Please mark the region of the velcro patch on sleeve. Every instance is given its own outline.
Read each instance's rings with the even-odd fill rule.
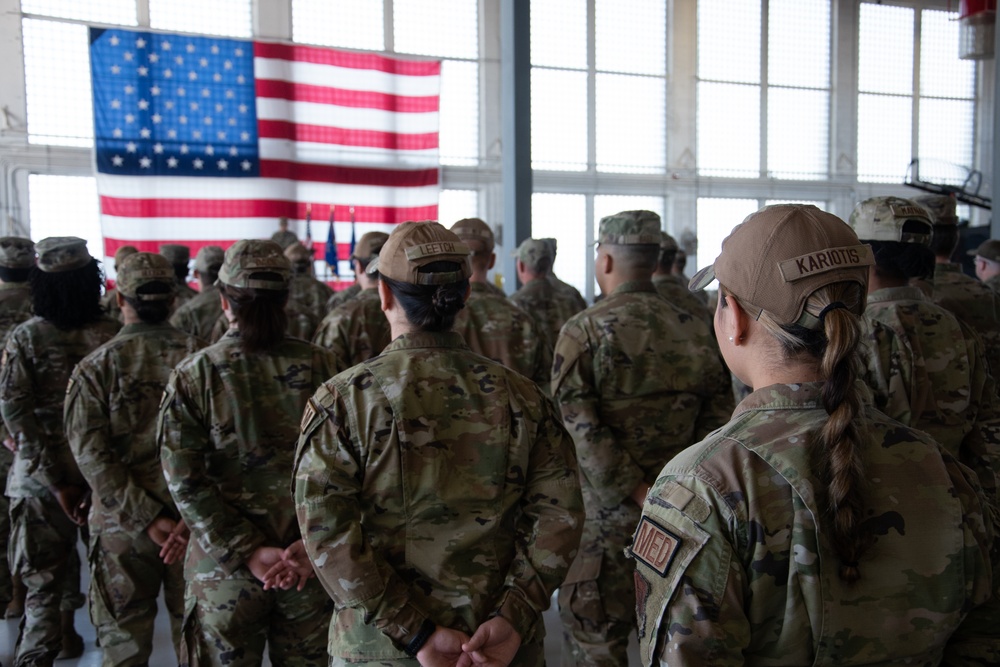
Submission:
[[[682,543],[681,538],[646,516],[643,516],[636,531],[634,540],[630,549],[635,558],[641,561],[658,573],[662,577],[666,577],[669,567]]]

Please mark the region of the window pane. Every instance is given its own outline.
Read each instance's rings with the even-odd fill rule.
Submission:
[[[106,261],[100,223],[96,180],[92,177],[62,176],[31,174],[28,181],[30,228],[30,235],[34,242],[52,236],[74,236],[85,239],[91,255],[105,262],[105,272],[113,270],[113,260]]]
[[[691,276],[697,270],[713,263],[721,252],[722,242],[737,224],[742,222],[744,218],[758,209],[757,200],[751,199],[698,198],[697,203],[697,230],[698,240],[697,267],[691,267],[690,260],[686,270]],[[713,283],[711,289],[717,289],[717,283]]]
[[[624,3],[619,0],[596,0],[596,69],[604,71],[613,71],[664,76],[666,56],[666,0],[634,0]]]
[[[93,145],[93,120],[90,71],[88,51],[88,28],[83,25],[23,18],[22,25],[26,97],[29,139],[31,143],[88,146]]]
[[[385,49],[383,0],[292,0],[292,25],[294,41],[327,46],[381,51]]]
[[[663,172],[665,165],[665,79],[612,74],[596,74],[596,142],[598,170],[634,173],[650,173]]]
[[[559,71],[532,67],[531,80],[531,99],[532,168],[537,169],[584,171],[587,165],[587,74],[583,72]]]
[[[860,7],[859,50],[859,91],[871,92],[911,94],[913,90],[913,70],[914,14],[912,9],[894,6],[862,3]]]
[[[478,216],[478,192],[474,190],[450,190],[446,189],[441,191],[439,199],[439,209],[438,218],[442,225],[450,228],[454,222],[465,218]]]
[[[21,5],[22,13],[33,14],[86,21],[125,25],[137,25],[136,0],[22,0]]]
[[[964,180],[964,174],[957,184],[953,182],[956,177],[954,170],[944,166],[932,166],[934,161],[942,161],[970,169],[973,165],[974,102],[962,100],[945,100],[922,98],[920,102],[919,123],[919,138],[920,178],[926,181],[939,182],[945,181],[958,185]]]
[[[958,59],[958,24],[955,13],[926,10],[922,12],[920,70],[920,86],[922,95],[971,98],[975,95],[975,61]]]
[[[777,85],[830,88],[830,0],[769,0],[768,50],[768,80],[770,85]]]
[[[785,179],[806,179],[825,178],[829,171],[828,160],[829,92],[769,87],[768,92],[768,170],[770,177]]]
[[[395,52],[448,57],[476,59],[478,55],[478,3],[467,0],[393,0]]]
[[[556,238],[558,245],[557,259],[553,269],[559,278],[575,287],[582,293],[586,294],[587,262],[592,262],[593,251],[586,246],[586,203],[584,195],[535,193],[532,196],[532,225],[531,237],[536,238]]]
[[[599,227],[599,223],[601,218],[626,210],[647,210],[657,213],[662,219],[664,215],[664,198],[657,196],[600,195],[594,195],[594,219],[595,239]]]
[[[827,211],[827,201],[805,200],[777,199],[765,200],[765,206],[768,206],[780,204],[795,204],[812,205],[824,211]]]
[[[700,79],[754,83],[760,83],[760,60],[761,50],[760,37],[761,23],[760,0],[698,0],[698,75]]]
[[[534,65],[583,69],[587,69],[587,0],[532,0],[530,17],[531,29],[531,63]]]
[[[201,34],[220,35],[235,37],[252,37],[252,13],[250,0],[213,0],[209,2],[202,0],[149,0],[150,26],[156,29],[181,31]]]
[[[444,60],[442,65],[440,127],[439,135],[440,143],[440,159],[442,164],[457,165],[474,165],[478,164],[479,124],[479,94],[478,65],[474,62]]]
[[[882,182],[902,182],[911,157],[912,98],[861,94],[858,100],[858,177],[859,181]]]
[[[760,176],[760,88],[755,86],[701,82],[698,86],[698,97],[697,140],[699,173],[704,176],[755,177]]]

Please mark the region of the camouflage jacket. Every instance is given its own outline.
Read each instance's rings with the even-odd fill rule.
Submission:
[[[541,615],[576,554],[582,527],[582,505],[572,444],[550,403],[534,384],[517,374],[468,350],[457,333],[408,333],[396,338],[382,354],[330,379],[314,396],[304,417],[295,470],[295,501],[301,530],[316,573],[337,606],[328,643],[330,655],[350,660],[394,660],[406,657],[400,649],[411,641],[424,620],[469,632],[497,613],[512,623],[527,644],[545,636]]]
[[[456,318],[454,330],[462,335],[470,349],[510,368],[529,378],[547,391],[551,361],[551,353],[544,337],[535,321],[530,315],[513,304],[493,286],[481,283],[471,283],[471,295]]]
[[[289,283],[289,300],[298,304],[301,309],[314,315],[318,322],[328,313],[327,303],[334,294],[333,290],[323,282],[310,275],[293,275]]]
[[[0,283],[0,342],[5,343],[9,334],[18,325],[32,317],[33,309],[30,288],[27,282],[21,283]],[[13,455],[4,447],[0,446],[0,473],[5,478],[4,469],[8,469],[13,459]],[[8,433],[4,424],[0,419],[0,440],[6,439]],[[6,481],[0,480],[0,488]]]
[[[639,642],[643,665],[699,666],[774,665],[938,665],[943,657],[960,658],[976,637],[953,637],[970,608],[987,600],[991,594],[989,550],[995,535],[974,475],[921,432],[910,429],[866,407],[869,444],[864,451],[864,477],[876,482],[865,489],[866,525],[877,539],[860,560],[861,581],[852,587],[839,580],[839,559],[830,543],[828,518],[820,505],[825,486],[807,442],[828,418],[820,400],[821,382],[798,385],[774,385],[758,390],[739,404],[731,422],[669,462],[651,489],[627,554],[635,559]]]
[[[578,311],[583,310],[587,307],[587,302],[576,288],[569,284],[559,279],[553,272],[548,275],[548,280],[552,282],[557,292],[563,295],[566,300],[576,304]]]
[[[288,320],[286,330],[287,335],[306,341],[312,340],[320,320],[317,316],[301,308],[298,303],[289,300],[286,305],[285,310]],[[220,310],[220,314],[211,330],[210,342],[216,342],[222,339],[230,327],[228,317]]]
[[[175,286],[175,295],[174,308],[175,310],[195,297],[200,293],[189,286],[186,281],[184,283],[177,283]]]
[[[984,283],[986,286],[997,292],[1000,292],[1000,275],[996,275],[986,280]]]
[[[326,311],[328,312],[354,298],[362,291],[360,285],[355,283],[342,291],[336,292],[327,300],[326,307]]]
[[[299,538],[289,484],[300,418],[310,396],[332,374],[333,360],[328,352],[303,340],[287,338],[268,353],[246,355],[240,347],[238,330],[233,328],[217,343],[186,358],[172,373],[161,404],[157,434],[167,486],[192,534],[186,565],[189,576],[192,568],[202,577],[233,576],[258,546],[288,546]]]
[[[633,282],[622,285],[603,300],[570,319],[563,328],[555,349],[552,373],[553,394],[561,408],[563,423],[574,439],[582,473],[584,497],[589,519],[600,515],[601,509],[620,506],[642,480],[652,484],[663,465],[673,456],[728,420],[734,406],[729,375],[724,369],[715,338],[703,321],[673,306],[658,295],[650,282]]]
[[[313,339],[313,343],[332,351],[336,361],[335,373],[338,373],[379,354],[389,344],[391,337],[389,323],[381,309],[381,304],[377,289],[368,289],[362,291],[358,296],[330,312],[321,322]]]
[[[569,298],[565,291],[560,291],[549,277],[534,279],[509,297],[513,303],[534,317],[541,331],[545,335],[549,346],[553,347],[562,327],[568,319],[585,308],[586,304],[574,298]]]
[[[121,322],[122,320],[122,314],[117,302],[117,291],[114,287],[106,290],[105,294],[101,298],[100,302],[105,311],[108,316]]]
[[[170,319],[170,324],[182,331],[197,337],[206,342],[212,340],[212,332],[217,320],[222,316],[222,311],[219,288],[213,284],[206,287],[194,297],[176,309]]]
[[[936,264],[933,279],[931,301],[947,309],[977,333],[982,340],[984,352],[991,372],[995,378],[1000,372],[1000,295],[973,278],[964,274],[958,264]]]
[[[43,495],[48,489],[60,484],[84,484],[69,448],[63,428],[63,410],[67,384],[72,370],[79,361],[117,333],[121,323],[106,316],[79,329],[64,331],[45,319],[35,316],[15,328],[7,338],[0,380],[0,412],[9,431],[16,439],[18,448],[8,482],[7,495],[13,497],[29,497]]]
[[[156,417],[163,390],[174,367],[189,354],[201,348],[204,342],[169,325],[137,323],[125,325],[115,338],[98,348],[79,363],[70,378],[64,410],[64,426],[72,453],[92,492],[93,508],[90,517],[90,528],[98,532],[123,531],[133,537],[138,535],[160,514],[178,518],[167,488],[156,443]]]
[[[688,289],[687,285],[680,276],[670,274],[654,276],[653,281],[654,286],[659,294],[676,307],[702,319],[714,330],[714,312],[708,309],[704,302]]]

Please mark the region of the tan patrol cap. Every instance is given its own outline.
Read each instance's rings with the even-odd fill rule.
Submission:
[[[941,225],[954,226],[958,224],[957,209],[957,202],[954,196],[950,195],[931,194],[914,197],[912,201],[928,209],[932,215],[932,222],[936,225]]]
[[[174,295],[174,287],[176,283],[174,270],[172,264],[159,253],[137,252],[126,257],[119,267],[116,285],[116,289],[126,297],[147,301],[170,300]],[[170,291],[165,293],[151,294],[138,294],[138,287],[154,282],[161,282],[170,287]]]
[[[135,246],[129,245],[124,245],[117,249],[114,256],[114,263],[116,270],[127,257],[138,252],[138,250]]]
[[[285,248],[284,251],[285,256],[292,262],[304,262],[309,261],[314,258],[309,249],[304,246],[301,242],[296,241]]]
[[[474,253],[488,253],[493,252],[495,245],[495,238],[492,229],[482,220],[478,218],[467,218],[458,221],[451,227],[451,231]]]
[[[220,246],[214,245],[208,245],[202,247],[196,255],[195,262],[195,268],[200,274],[212,272],[214,266],[214,271],[218,271],[224,261],[224,251]]]
[[[174,265],[187,264],[190,259],[190,247],[178,244],[164,244],[159,247],[159,253],[168,259],[169,262]]]
[[[987,239],[980,244],[976,249],[967,251],[967,255],[975,256],[995,262],[1000,262],[1000,240],[992,239]]]
[[[551,237],[548,237],[540,239],[550,250],[551,255],[554,259],[557,254],[557,246],[558,244],[557,239]]]
[[[664,252],[676,251],[679,250],[679,246],[676,240],[669,234],[661,231],[660,246],[660,250]]]
[[[21,237],[8,236],[6,237],[0,237],[0,267],[12,269],[25,269],[30,268],[35,265],[35,248],[34,244],[30,239]]]
[[[757,320],[764,309],[784,324],[799,324],[808,328],[816,328],[820,320],[803,311],[805,304],[811,294],[823,286],[844,281],[858,282],[867,293],[868,266],[875,264],[871,246],[861,244],[853,230],[839,218],[810,205],[781,204],[763,208],[747,217],[722,243],[722,251],[712,266],[707,266],[694,275],[688,286],[693,291],[702,290],[715,278],[741,300],[750,315]]]
[[[911,200],[891,196],[869,198],[856,205],[848,221],[860,240],[916,243],[929,246],[932,238],[933,224],[929,211]],[[914,232],[902,232],[906,223],[916,223],[924,231]]]
[[[660,216],[654,212],[646,210],[623,211],[600,219],[598,240],[598,244],[623,245],[659,245],[661,241]]]
[[[219,272],[218,282],[231,287],[273,290],[284,290],[288,288],[291,272],[291,265],[279,244],[269,240],[245,239],[235,243],[226,251],[224,261]],[[270,280],[251,277],[258,273],[275,273],[282,277],[278,280]]]
[[[379,255],[367,265],[366,274],[373,275],[377,272],[390,279],[413,284],[428,285],[438,285],[459,282],[470,277],[472,273],[469,247],[461,241],[456,234],[434,221],[405,222],[397,226],[389,236]],[[457,271],[437,272],[419,272],[420,267],[439,261],[456,262],[460,267]]]
[[[49,237],[38,242],[35,247],[38,254],[38,268],[45,272],[50,273],[64,272],[82,268],[88,264],[92,259],[86,247],[86,241],[77,237]]]
[[[372,231],[364,234],[355,246],[354,250],[351,255],[350,259],[356,259],[365,262],[371,261],[375,257],[379,255],[384,245],[389,238],[389,234],[379,231]]]

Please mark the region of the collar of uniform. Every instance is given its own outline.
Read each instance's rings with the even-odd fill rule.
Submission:
[[[144,322],[125,324],[119,331],[119,334],[126,334],[156,331],[169,331],[175,329],[169,323],[165,322],[157,324],[153,324]]]
[[[651,280],[637,280],[624,282],[612,291],[612,295],[640,292],[647,292],[656,293],[656,289]]]
[[[926,300],[919,288],[907,285],[908,286],[882,288],[869,293],[867,300],[868,303],[888,302],[907,300]]]
[[[10,282],[8,283],[0,283],[0,291],[11,290],[24,290],[26,291],[30,289],[29,283],[25,282]]]
[[[734,419],[739,415],[745,412],[757,410],[804,409],[822,408],[821,397],[823,382],[810,382],[796,384],[775,384],[754,391],[740,402],[733,414]]]
[[[940,273],[963,273],[960,265],[956,263],[952,263],[947,263],[935,264],[935,274]]]
[[[399,350],[422,348],[448,348],[469,349],[461,334],[453,331],[446,332],[413,332],[400,335],[396,338],[385,348],[384,352]]]

